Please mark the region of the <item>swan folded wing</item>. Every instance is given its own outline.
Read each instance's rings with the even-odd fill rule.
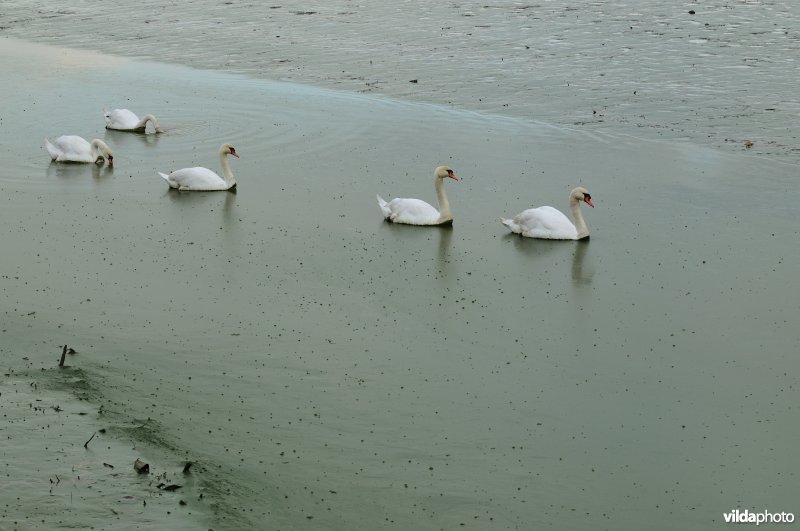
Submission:
[[[523,235],[530,237],[548,239],[577,239],[577,231],[573,223],[560,211],[552,207],[546,206],[526,210],[514,217],[514,222],[521,227]]]
[[[88,162],[94,162],[91,155],[91,147],[90,143],[81,137],[73,135],[64,135],[51,141],[47,139],[45,145],[52,159],[59,161]]]
[[[438,210],[426,202],[418,199],[402,198],[395,198],[388,203],[388,207],[392,214],[387,218],[394,222],[407,224],[424,225],[434,224],[439,220],[440,214]]]
[[[224,179],[208,168],[200,167],[194,167],[177,170],[168,175],[168,181],[171,187],[180,189],[191,190],[225,190],[229,186],[225,183]]]
[[[131,129],[136,128],[139,122],[138,116],[128,109],[116,109],[104,114],[105,116],[107,127],[114,129]]]

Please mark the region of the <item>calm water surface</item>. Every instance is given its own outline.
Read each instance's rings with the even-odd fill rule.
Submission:
[[[795,326],[800,290],[791,280],[798,257],[795,196],[797,166],[784,160],[678,142],[656,141],[447,108],[32,45],[6,40],[0,52],[10,82],[3,84],[0,208],[2,353],[7,375],[0,398],[24,420],[25,403],[47,388],[84,398],[65,412],[85,420],[61,463],[73,475],[75,463],[87,459],[113,499],[98,494],[98,504],[122,513],[81,511],[72,498],[88,490],[78,482],[51,497],[48,470],[13,469],[16,492],[3,491],[1,518],[12,528],[41,529],[70,525],[102,527],[121,522],[141,528],[187,527],[295,529],[662,529],[723,527],[721,514],[735,508],[797,512],[796,439],[799,335]],[[532,241],[508,235],[497,218],[543,203],[566,209],[568,191],[579,184],[590,188],[597,208],[584,212],[593,237],[588,243]],[[382,222],[374,195],[433,198],[432,169],[445,162],[463,179],[446,185],[456,219],[452,229],[393,226]],[[200,164],[216,169],[220,142],[233,142],[242,158],[232,161],[239,193],[171,193],[155,172]],[[115,151],[114,169],[50,163],[41,145],[44,136],[68,133],[103,138]],[[155,113],[167,132],[157,136],[104,131],[101,110],[119,106]],[[131,487],[130,460],[141,455],[187,490],[169,498],[147,484]],[[34,461],[46,448],[15,443],[5,449],[7,459]],[[64,342],[78,349],[67,372],[53,369]],[[94,454],[85,454],[82,444],[98,426],[108,428]],[[16,419],[2,424],[9,440],[26,440]],[[119,509],[125,492],[136,498],[136,511]],[[189,480],[179,474],[185,460],[196,463]],[[112,470],[97,464],[113,458],[121,465]]]

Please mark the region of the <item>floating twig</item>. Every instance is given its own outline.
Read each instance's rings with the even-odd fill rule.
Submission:
[[[185,474],[189,472],[191,467],[193,463],[191,461],[187,461],[184,466],[183,469],[183,473]]]
[[[59,364],[59,367],[64,367],[65,356],[66,356],[68,350],[68,346],[64,344],[62,353]]]
[[[91,440],[93,439],[97,432],[94,432],[92,436],[91,436],[89,440],[87,440],[84,444],[84,448],[87,449],[88,449],[88,445]]]

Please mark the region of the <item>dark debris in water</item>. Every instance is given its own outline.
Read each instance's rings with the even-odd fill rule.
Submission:
[[[140,474],[148,474],[150,470],[149,468],[149,464],[144,462],[140,459],[136,459],[134,463],[134,469]]]

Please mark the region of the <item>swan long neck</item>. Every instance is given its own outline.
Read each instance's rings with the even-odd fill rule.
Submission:
[[[148,121],[152,123],[154,128],[156,132],[162,132],[158,124],[157,120],[155,116],[151,114],[147,114],[140,120],[136,127],[139,128],[145,128]]]
[[[229,188],[236,184],[236,182],[227,157],[227,154],[223,152],[220,152],[220,165],[222,169],[223,177],[226,184]]]
[[[570,197],[570,207],[577,232],[577,238],[581,239],[589,236],[589,231],[581,211],[580,205],[580,201],[574,197]]]
[[[444,178],[435,177],[435,187],[437,198],[440,214],[440,221],[447,221],[452,219],[452,215],[449,204],[444,187]]]
[[[106,157],[110,155],[110,150],[106,144],[98,139],[96,139],[91,142],[90,146],[91,148],[90,153],[92,158],[96,160],[101,157]]]

